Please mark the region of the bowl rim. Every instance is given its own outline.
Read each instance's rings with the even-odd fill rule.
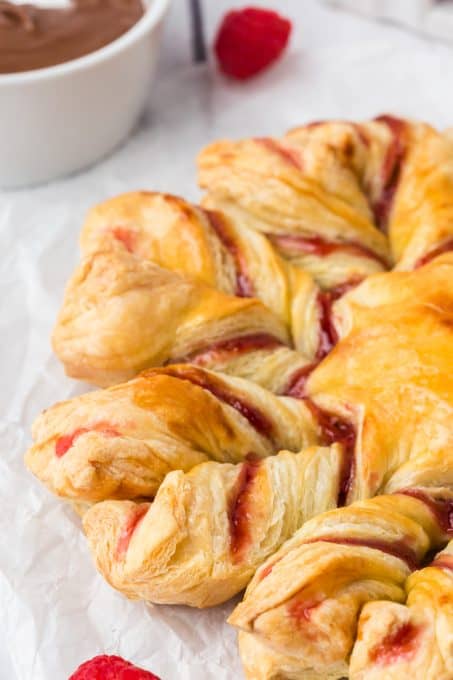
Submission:
[[[124,51],[139,39],[159,22],[169,7],[171,0],[144,0],[147,6],[143,15],[136,24],[122,35],[106,45],[94,51],[82,56],[53,66],[20,72],[0,74],[0,90],[3,86],[27,83],[61,77],[90,68],[108,60],[112,57]]]

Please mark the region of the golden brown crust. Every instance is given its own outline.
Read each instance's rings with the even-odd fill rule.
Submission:
[[[407,676],[416,680],[447,680],[453,676],[453,541],[447,548],[436,556],[430,565],[412,574],[406,581],[407,599],[405,605],[386,602],[374,602],[366,604],[360,616],[357,636],[350,662],[350,680],[378,680],[384,677],[389,680],[398,680]]]
[[[453,674],[450,551],[416,573],[430,551],[443,547],[453,532],[453,392],[451,355],[453,343],[453,200],[453,137],[420,123],[383,116],[366,123],[325,122],[293,130],[284,137],[213,143],[200,156],[200,182],[207,192],[201,208],[170,195],[142,192],[123,195],[96,207],[89,215],[81,239],[85,258],[70,283],[52,340],[69,374],[104,386],[130,378],[146,367],[176,363],[180,365],[150,370],[130,382],[57,405],[38,419],[26,464],[52,491],[72,501],[80,512],[97,566],[115,588],[134,598],[202,606],[215,605],[239,591],[258,570],[230,621],[241,629],[240,647],[249,680],[331,679],[349,674],[352,680],[414,676],[415,680],[447,680]],[[295,453],[310,443],[322,446]]]
[[[44,412],[33,425],[34,444],[26,454],[26,463],[30,470],[56,494],[67,499],[92,502],[110,498],[130,499],[153,496],[167,473],[173,470],[189,470],[199,463],[210,459],[225,462],[239,462],[249,454],[263,458],[285,448],[295,451],[318,440],[317,424],[303,402],[275,395],[248,381],[217,375],[200,368],[183,365],[148,371],[130,382],[104,390],[86,394],[58,404]]]
[[[258,669],[264,665],[263,670],[256,673],[257,678],[285,677],[285,668],[289,669],[289,677],[297,677],[297,672],[314,678],[339,677],[347,671],[348,660],[355,641],[357,623],[361,608],[368,602],[378,600],[405,602],[404,584],[411,571],[417,567],[429,550],[439,546],[449,535],[424,500],[403,494],[396,494],[354,503],[350,506],[322,514],[309,521],[258,569],[247,589],[245,599],[236,608],[228,621],[248,634],[245,662]],[[453,491],[449,490],[449,502],[453,502]],[[261,661],[263,644],[267,652]],[[257,644],[254,652],[254,638]]]
[[[188,474],[178,470],[168,474],[161,485],[151,506],[134,504],[128,501],[107,501],[95,504],[83,517],[84,527],[97,567],[110,583],[129,597],[138,598],[157,603],[183,604],[199,607],[211,606],[227,600],[245,587],[257,567],[309,518],[321,511],[336,507],[342,455],[341,447],[334,446],[329,449],[312,447],[297,454],[286,452],[261,460],[249,460],[237,466],[212,462],[196,466]],[[142,508],[145,512],[138,526],[124,540],[125,532]]]
[[[206,206],[222,210],[232,218],[263,233],[279,236],[274,243],[283,255],[307,269],[325,286],[335,285],[354,275],[368,275],[378,270],[370,257],[346,251],[332,252],[327,257],[305,250],[291,248],[291,237],[320,237],[328,242],[360,245],[386,261],[388,257],[402,269],[413,269],[424,257],[453,238],[453,205],[450,198],[453,188],[453,144],[450,136],[438,132],[428,125],[386,116],[367,123],[329,122],[305,126],[291,131],[281,139],[256,139],[237,142],[223,141],[212,144],[199,155],[199,178],[201,186],[207,190]],[[389,245],[381,230],[389,234]]]
[[[209,350],[222,342],[252,339],[250,351],[224,352],[224,361],[219,362],[222,369],[247,377],[252,369],[256,372],[257,381],[277,391],[294,367],[306,365],[309,359],[288,348],[289,337],[284,324],[256,299],[230,296],[162,268],[149,261],[138,259],[118,244],[108,251],[98,251],[86,258],[78,268],[67,286],[64,303],[53,334],[53,348],[64,363],[67,374],[101,385],[109,385],[132,377],[145,368],[204,354],[205,365],[216,364],[216,357],[209,359]],[[239,363],[244,357],[245,365]]]
[[[450,284],[453,268],[453,254],[446,254],[414,273],[393,273],[372,277],[337,303],[338,325],[344,337],[308,378],[305,388],[306,395],[324,409],[346,415],[355,423],[358,434],[354,455],[355,475],[350,487],[349,500],[369,497],[383,491],[386,481],[403,464],[429,451],[433,456],[437,451],[440,462],[443,450],[453,445],[453,386],[451,366],[451,349],[453,341],[453,311]]]

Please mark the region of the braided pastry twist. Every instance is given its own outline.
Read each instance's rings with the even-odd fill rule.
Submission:
[[[282,383],[276,376],[284,375],[296,365],[305,366],[311,358],[322,355],[329,347],[328,331],[324,330],[327,307],[320,304],[319,289],[309,275],[281,259],[264,236],[234,225],[221,215],[205,211],[173,196],[140,192],[124,195],[96,207],[88,216],[81,241],[86,258],[71,279],[53,336],[54,348],[70,375],[104,385],[131,377],[146,366],[185,359],[244,377],[250,377],[273,390],[281,388]],[[239,299],[233,295],[259,297],[266,307],[254,300]],[[284,345],[293,346],[303,354],[291,353]]]
[[[341,446],[335,445],[330,448],[313,447],[298,453],[283,452],[262,460],[256,458],[237,465],[213,462],[202,463],[187,473],[176,471],[169,473],[161,485],[152,504],[126,501],[106,501],[96,504],[84,515],[83,524],[97,567],[109,582],[128,596],[158,603],[183,604],[200,607],[212,606],[228,599],[244,588],[259,565],[312,516],[336,506],[342,454]]]
[[[453,249],[453,204],[449,198],[453,189],[453,141],[449,135],[440,133],[427,125],[382,115],[373,121],[361,124],[341,122],[311,124],[291,131],[282,139],[255,139],[236,142],[221,141],[208,146],[199,156],[199,181],[208,192],[203,204],[209,208],[219,210],[240,223],[268,235],[281,254],[311,272],[324,287],[330,288],[356,277],[364,277],[391,263],[402,269],[412,269],[443,251]]]
[[[453,676],[453,540],[444,551],[440,552],[428,566],[410,575],[406,582],[406,605],[386,602],[372,602],[365,605],[360,616],[357,636],[350,662],[350,680],[377,680],[384,677],[390,680],[410,677],[416,680],[447,680]]]
[[[253,377],[255,381],[273,391],[280,392],[295,366],[303,367],[311,363],[304,355],[290,348],[289,335],[283,323],[256,299],[246,299],[230,296],[144,260],[140,260],[119,247],[108,251],[98,251],[82,262],[69,283],[53,337],[53,345],[68,374],[104,387],[133,377],[144,368],[189,359],[194,363],[244,377]]]
[[[261,458],[285,449],[297,451],[317,440],[317,424],[303,402],[285,397],[278,397],[249,381],[218,375],[194,366],[182,365],[159,369],[151,369],[128,383],[86,394],[58,404],[44,412],[36,421],[33,428],[35,443],[27,452],[26,462],[31,471],[57,495],[74,501],[95,502],[110,498],[119,499],[152,498],[167,473],[175,469],[188,471],[197,464],[210,459],[222,462],[239,462],[250,454]]]
[[[243,644],[246,676],[255,679],[283,677],[338,678],[348,674],[348,659],[354,644],[359,613],[365,603],[375,600],[405,601],[404,585],[411,571],[416,569],[428,552],[442,545],[453,531],[450,516],[453,499],[453,488],[435,502],[407,493],[381,496],[322,514],[309,521],[258,569],[247,589],[244,601],[239,604],[228,621],[248,634]]]
[[[160,267],[172,271],[229,295],[244,297],[255,297],[262,301],[284,325],[295,348],[303,352],[307,349],[307,329],[314,320],[304,318],[305,308],[316,287],[310,276],[300,268],[292,266],[282,259],[264,236],[233,222],[220,213],[205,210],[178,197],[167,194],[148,192],[131,192],[111,199],[93,208],[88,215],[81,234],[82,253],[86,256],[111,248],[113,243],[120,244],[140,259],[152,261]]]

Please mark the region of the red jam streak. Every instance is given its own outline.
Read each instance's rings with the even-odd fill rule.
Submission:
[[[354,452],[356,441],[356,431],[354,426],[349,422],[342,419],[338,416],[322,409],[307,397],[305,403],[312,413],[320,428],[321,432],[321,444],[328,446],[334,443],[338,443],[342,445],[344,450],[344,454],[340,474],[339,493],[338,494],[337,504],[340,508],[346,504],[347,498],[354,479],[355,471],[355,461]]]
[[[254,286],[248,274],[246,261],[240,246],[236,241],[235,237],[227,223],[219,213],[209,210],[205,210],[204,212],[212,228],[223,245],[230,253],[233,259],[236,271],[236,287],[235,294],[240,297],[250,297],[254,296],[255,292]]]
[[[272,563],[268,565],[259,573],[260,580],[262,580],[268,576],[269,576],[272,571],[275,564],[276,563]]]
[[[165,369],[165,373],[180,379],[185,380],[204,389],[209,392],[218,399],[229,405],[242,415],[257,432],[265,437],[272,438],[273,430],[273,423],[269,420],[265,414],[256,407],[246,402],[244,398],[231,391],[224,383],[210,375],[209,376],[194,368],[188,367],[169,367]]]
[[[338,335],[332,317],[332,307],[335,300],[330,291],[318,292],[317,303],[319,311],[319,334],[318,347],[316,355],[316,359],[319,361],[329,353],[338,342]]]
[[[289,382],[284,392],[285,395],[297,398],[305,398],[306,394],[305,390],[307,381],[313,371],[320,362],[323,357],[327,355],[338,341],[338,335],[332,321],[332,307],[334,302],[347,292],[361,283],[361,279],[357,278],[340,284],[328,291],[323,291],[318,294],[318,304],[320,307],[320,329],[317,353],[314,362],[296,370],[290,378]]]
[[[318,236],[308,237],[287,234],[279,235],[277,234],[267,235],[276,246],[281,251],[288,256],[300,254],[312,254],[321,257],[325,257],[335,253],[342,252],[377,261],[383,268],[387,268],[387,264],[384,259],[369,248],[353,242],[335,242],[326,240]]]
[[[453,534],[453,500],[451,499],[445,500],[432,498],[426,493],[418,489],[407,488],[397,492],[400,494],[410,496],[424,502],[436,519],[442,531],[443,531],[447,534]]]
[[[307,395],[305,390],[307,381],[313,370],[315,369],[319,362],[313,362],[299,369],[297,369],[291,377],[289,382],[284,392],[285,396],[289,396],[300,399],[305,399]]]
[[[388,542],[372,539],[363,539],[342,537],[340,538],[325,536],[308,540],[304,543],[311,543],[324,542],[342,545],[351,545],[378,550],[382,552],[393,556],[405,562],[411,571],[416,570],[419,565],[419,561],[415,552],[403,541],[399,540]]]
[[[135,247],[136,243],[136,234],[135,232],[123,227],[115,227],[110,230],[111,233],[117,241],[121,242],[130,253],[134,252]]]
[[[321,444],[328,446],[334,443],[342,444],[344,452],[341,469],[337,504],[340,508],[346,504],[347,498],[354,479],[355,471],[355,460],[354,453],[356,441],[356,431],[354,425],[335,414],[330,413],[317,406],[305,393],[306,381],[317,364],[310,364],[295,372],[287,389],[285,395],[303,399],[319,426]]]
[[[279,156],[280,158],[294,167],[298,170],[303,171],[303,164],[300,155],[297,151],[285,146],[271,138],[256,138],[253,140]]]
[[[384,637],[383,640],[370,651],[369,656],[371,662],[383,665],[387,665],[402,660],[407,660],[414,656],[419,645],[419,638],[422,628],[410,622],[406,622]]]
[[[317,300],[319,311],[319,338],[316,358],[318,362],[326,356],[333,348],[337,343],[339,338],[333,320],[332,308],[334,303],[346,293],[356,287],[363,280],[360,278],[354,278],[328,290],[319,292]]]
[[[430,262],[438,256],[447,252],[453,251],[453,238],[440,245],[436,248],[420,258],[415,264],[414,269],[416,269],[425,265]]]
[[[375,121],[386,125],[392,133],[392,138],[383,163],[382,170],[382,188],[381,195],[373,207],[376,222],[378,226],[382,231],[386,232],[389,217],[400,178],[401,170],[406,151],[406,144],[404,138],[406,129],[406,125],[405,121],[389,115],[383,115],[375,118]]]
[[[292,619],[293,619],[300,625],[311,621],[312,614],[321,603],[321,601],[314,601],[299,599],[295,599],[288,607],[288,612]]]
[[[262,333],[258,333],[250,335],[223,340],[209,345],[200,352],[197,352],[184,359],[198,366],[203,366],[215,364],[220,362],[231,356],[238,356],[249,352],[274,349],[284,345],[281,341],[270,334]]]
[[[228,515],[229,519],[230,533],[230,548],[233,559],[237,563],[243,559],[244,552],[251,540],[250,531],[251,504],[253,489],[253,484],[260,467],[261,460],[251,458],[242,464],[237,483],[230,502]]]
[[[127,519],[125,525],[121,531],[116,548],[116,559],[120,559],[124,558],[129,546],[133,534],[143,519],[149,509],[149,505],[142,505],[136,508]]]
[[[444,554],[435,559],[429,566],[445,569],[453,571],[453,555]]]
[[[73,445],[80,436],[86,433],[95,431],[109,437],[121,436],[119,431],[108,423],[104,422],[100,422],[89,426],[76,429],[72,433],[60,436],[56,441],[55,446],[55,453],[57,457],[62,457]]]

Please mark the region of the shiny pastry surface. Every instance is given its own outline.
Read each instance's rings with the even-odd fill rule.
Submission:
[[[221,210],[244,225],[269,235],[281,253],[310,272],[326,286],[343,281],[346,275],[367,275],[376,269],[376,260],[384,267],[397,265],[401,269],[412,269],[441,249],[453,248],[453,142],[450,134],[439,132],[428,125],[385,115],[364,123],[335,122],[313,123],[293,130],[281,138],[260,138],[235,142],[225,141],[215,142],[202,151],[199,157],[199,182],[207,192],[204,205]],[[355,260],[355,267],[351,270],[350,256]]]
[[[246,677],[251,680],[415,678],[450,680],[453,630],[449,546],[434,559],[453,537],[453,251],[453,136],[421,123],[384,116],[366,123],[316,123],[289,132],[285,137],[213,143],[199,156],[200,182],[206,192],[201,208],[169,194],[137,192],[113,198],[91,210],[80,237],[84,259],[69,282],[52,341],[68,375],[109,387],[52,407],[38,419],[26,465],[53,492],[77,505],[97,568],[114,587],[132,598],[202,607],[222,603],[250,583],[229,621],[237,628]]]
[[[246,634],[243,642],[246,677],[256,679],[282,677],[339,678],[348,674],[348,660],[355,643],[361,648],[360,636],[356,642],[358,617],[365,617],[360,625],[367,625],[366,608],[392,609],[392,603],[404,603],[406,599],[405,583],[409,591],[408,608],[417,595],[411,595],[411,589],[423,591],[423,579],[430,575],[427,570],[418,571],[429,551],[437,548],[447,541],[453,530],[453,525],[439,518],[448,518],[453,501],[453,488],[446,495],[443,489],[439,514],[435,514],[426,499],[406,493],[384,495],[319,515],[308,522],[258,569],[247,589],[244,600],[236,608],[228,620]],[[446,603],[446,642],[451,639],[452,631],[450,581],[449,588],[431,597]],[[430,671],[426,677],[433,680],[437,676]],[[398,645],[396,639],[392,649],[397,654]],[[432,575],[442,580],[442,573]]]
[[[357,636],[350,662],[350,680],[378,680],[383,677],[394,680],[406,677],[421,680],[432,678],[443,680],[453,677],[453,541],[447,547],[441,552],[424,568],[412,574],[406,581],[406,603],[402,604],[381,601],[366,604],[361,612]]]
[[[213,462],[199,464],[188,473],[176,470],[166,476],[152,503],[135,503],[128,501],[106,501],[96,504],[84,515],[83,524],[97,567],[110,583],[129,597],[160,603],[181,604],[204,607],[223,602],[242,590],[249,581],[257,567],[309,518],[336,505],[342,457],[341,447],[335,445],[330,448],[313,447],[298,453],[283,452],[263,459],[251,458],[237,465]]]
[[[119,499],[152,498],[167,473],[173,470],[189,470],[202,461],[239,462],[248,456],[263,458],[286,448],[296,452],[317,440],[318,425],[304,402],[286,397],[279,397],[251,382],[212,373],[204,369],[188,365],[177,365],[164,369],[151,369],[130,382],[101,391],[91,392],[47,409],[36,421],[33,428],[35,443],[26,454],[26,462],[30,470],[57,495],[73,501],[93,502],[111,498]]]

